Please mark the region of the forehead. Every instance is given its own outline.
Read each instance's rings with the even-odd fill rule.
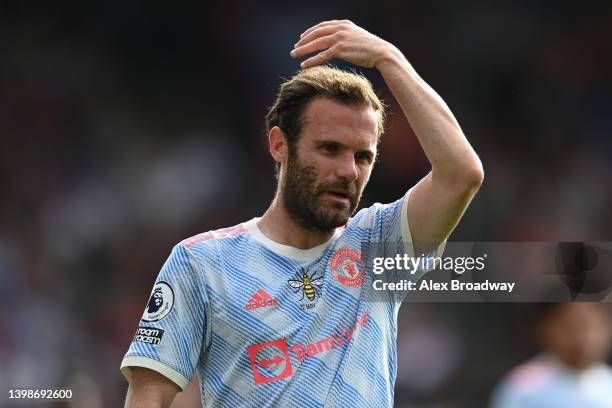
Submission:
[[[313,140],[318,140],[322,139],[338,141],[344,144],[356,144],[373,149],[377,141],[377,116],[375,111],[369,106],[363,107],[354,106],[339,102],[326,98],[317,98],[308,105],[304,113],[305,124],[302,131],[302,135]]]

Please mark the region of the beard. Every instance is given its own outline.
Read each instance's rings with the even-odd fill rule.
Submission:
[[[327,233],[340,226],[345,225],[359,204],[360,194],[355,183],[343,178],[332,182],[323,182],[317,186],[318,173],[314,166],[303,166],[296,154],[289,154],[287,170],[281,190],[281,196],[286,209],[295,222],[303,228],[313,231]],[[339,190],[345,192],[349,201],[348,205],[344,202],[329,202],[323,198],[329,190]]]

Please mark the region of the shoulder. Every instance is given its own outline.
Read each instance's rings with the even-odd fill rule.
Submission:
[[[368,207],[360,209],[354,216],[350,218],[346,225],[347,229],[358,228],[374,228],[377,220],[377,216],[385,205],[377,202]]]
[[[348,228],[358,227],[365,228],[373,228],[377,227],[377,223],[382,223],[385,219],[395,215],[401,215],[401,210],[407,202],[410,191],[408,191],[405,195],[393,202],[384,204],[379,202],[374,203],[370,206],[362,209],[355,214],[355,216],[350,219],[347,224]]]
[[[211,263],[215,263],[219,256],[239,250],[238,247],[244,243],[244,239],[247,235],[247,230],[243,223],[234,226],[207,231],[182,240],[173,247],[173,256],[179,256],[191,260],[194,266],[202,267]]]
[[[612,389],[612,367],[604,363],[601,363],[591,368],[586,376],[587,380],[591,383],[597,388],[606,389]]]
[[[544,387],[552,382],[559,372],[557,366],[550,361],[546,356],[539,356],[516,367],[509,373],[504,381],[504,385],[509,389],[515,392],[529,393],[534,392]]]
[[[207,231],[182,240],[178,245],[188,250],[194,250],[210,246],[213,242],[224,241],[230,241],[234,238],[247,233],[247,230],[243,223],[230,227]]]

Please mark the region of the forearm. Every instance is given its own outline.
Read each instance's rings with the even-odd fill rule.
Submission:
[[[132,379],[129,386],[126,398],[125,408],[147,408],[154,407],[165,408],[170,406],[175,396],[179,390],[177,386],[169,380],[158,373],[148,369],[139,367],[133,367]]]
[[[166,408],[170,406],[172,400],[166,399],[164,400],[161,396],[157,395],[147,392],[142,392],[141,390],[135,391],[130,387],[127,394],[125,404],[125,408]]]
[[[464,180],[471,182],[473,178],[481,178],[482,169],[480,161],[464,135],[457,121],[444,101],[418,74],[398,49],[391,46],[376,65],[394,96],[397,100],[416,135],[432,167],[432,176],[447,179],[455,182]]]

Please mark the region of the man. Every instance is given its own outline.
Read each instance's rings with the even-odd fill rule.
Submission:
[[[537,338],[545,352],[514,369],[495,391],[492,404],[496,408],[564,407],[599,408],[612,408],[612,369],[604,363],[609,354],[612,337],[609,312],[601,303],[584,303],[563,303],[547,305],[538,322],[536,329]]]
[[[398,302],[365,303],[361,296],[371,277],[365,269],[360,250],[362,243],[404,243],[408,253],[430,250],[447,239],[483,180],[482,165],[444,101],[421,79],[396,47],[346,20],[333,20],[314,25],[303,33],[290,54],[295,58],[315,54],[301,63],[303,70],[280,87],[279,96],[266,117],[270,152],[277,165],[278,188],[274,200],[264,215],[234,227],[198,235],[177,245],[159,275],[154,290],[163,294],[162,306],[153,314],[145,310],[138,333],[123,361],[122,370],[130,382],[126,406],[169,406],[179,388],[184,389],[197,367],[201,382],[202,403],[206,406],[352,406],[357,407],[392,406],[396,366],[396,322]],[[399,200],[389,205],[376,204],[353,215],[372,170],[383,125],[383,107],[365,77],[320,65],[332,59],[340,59],[359,66],[378,69],[401,106],[432,166],[432,171]]]

